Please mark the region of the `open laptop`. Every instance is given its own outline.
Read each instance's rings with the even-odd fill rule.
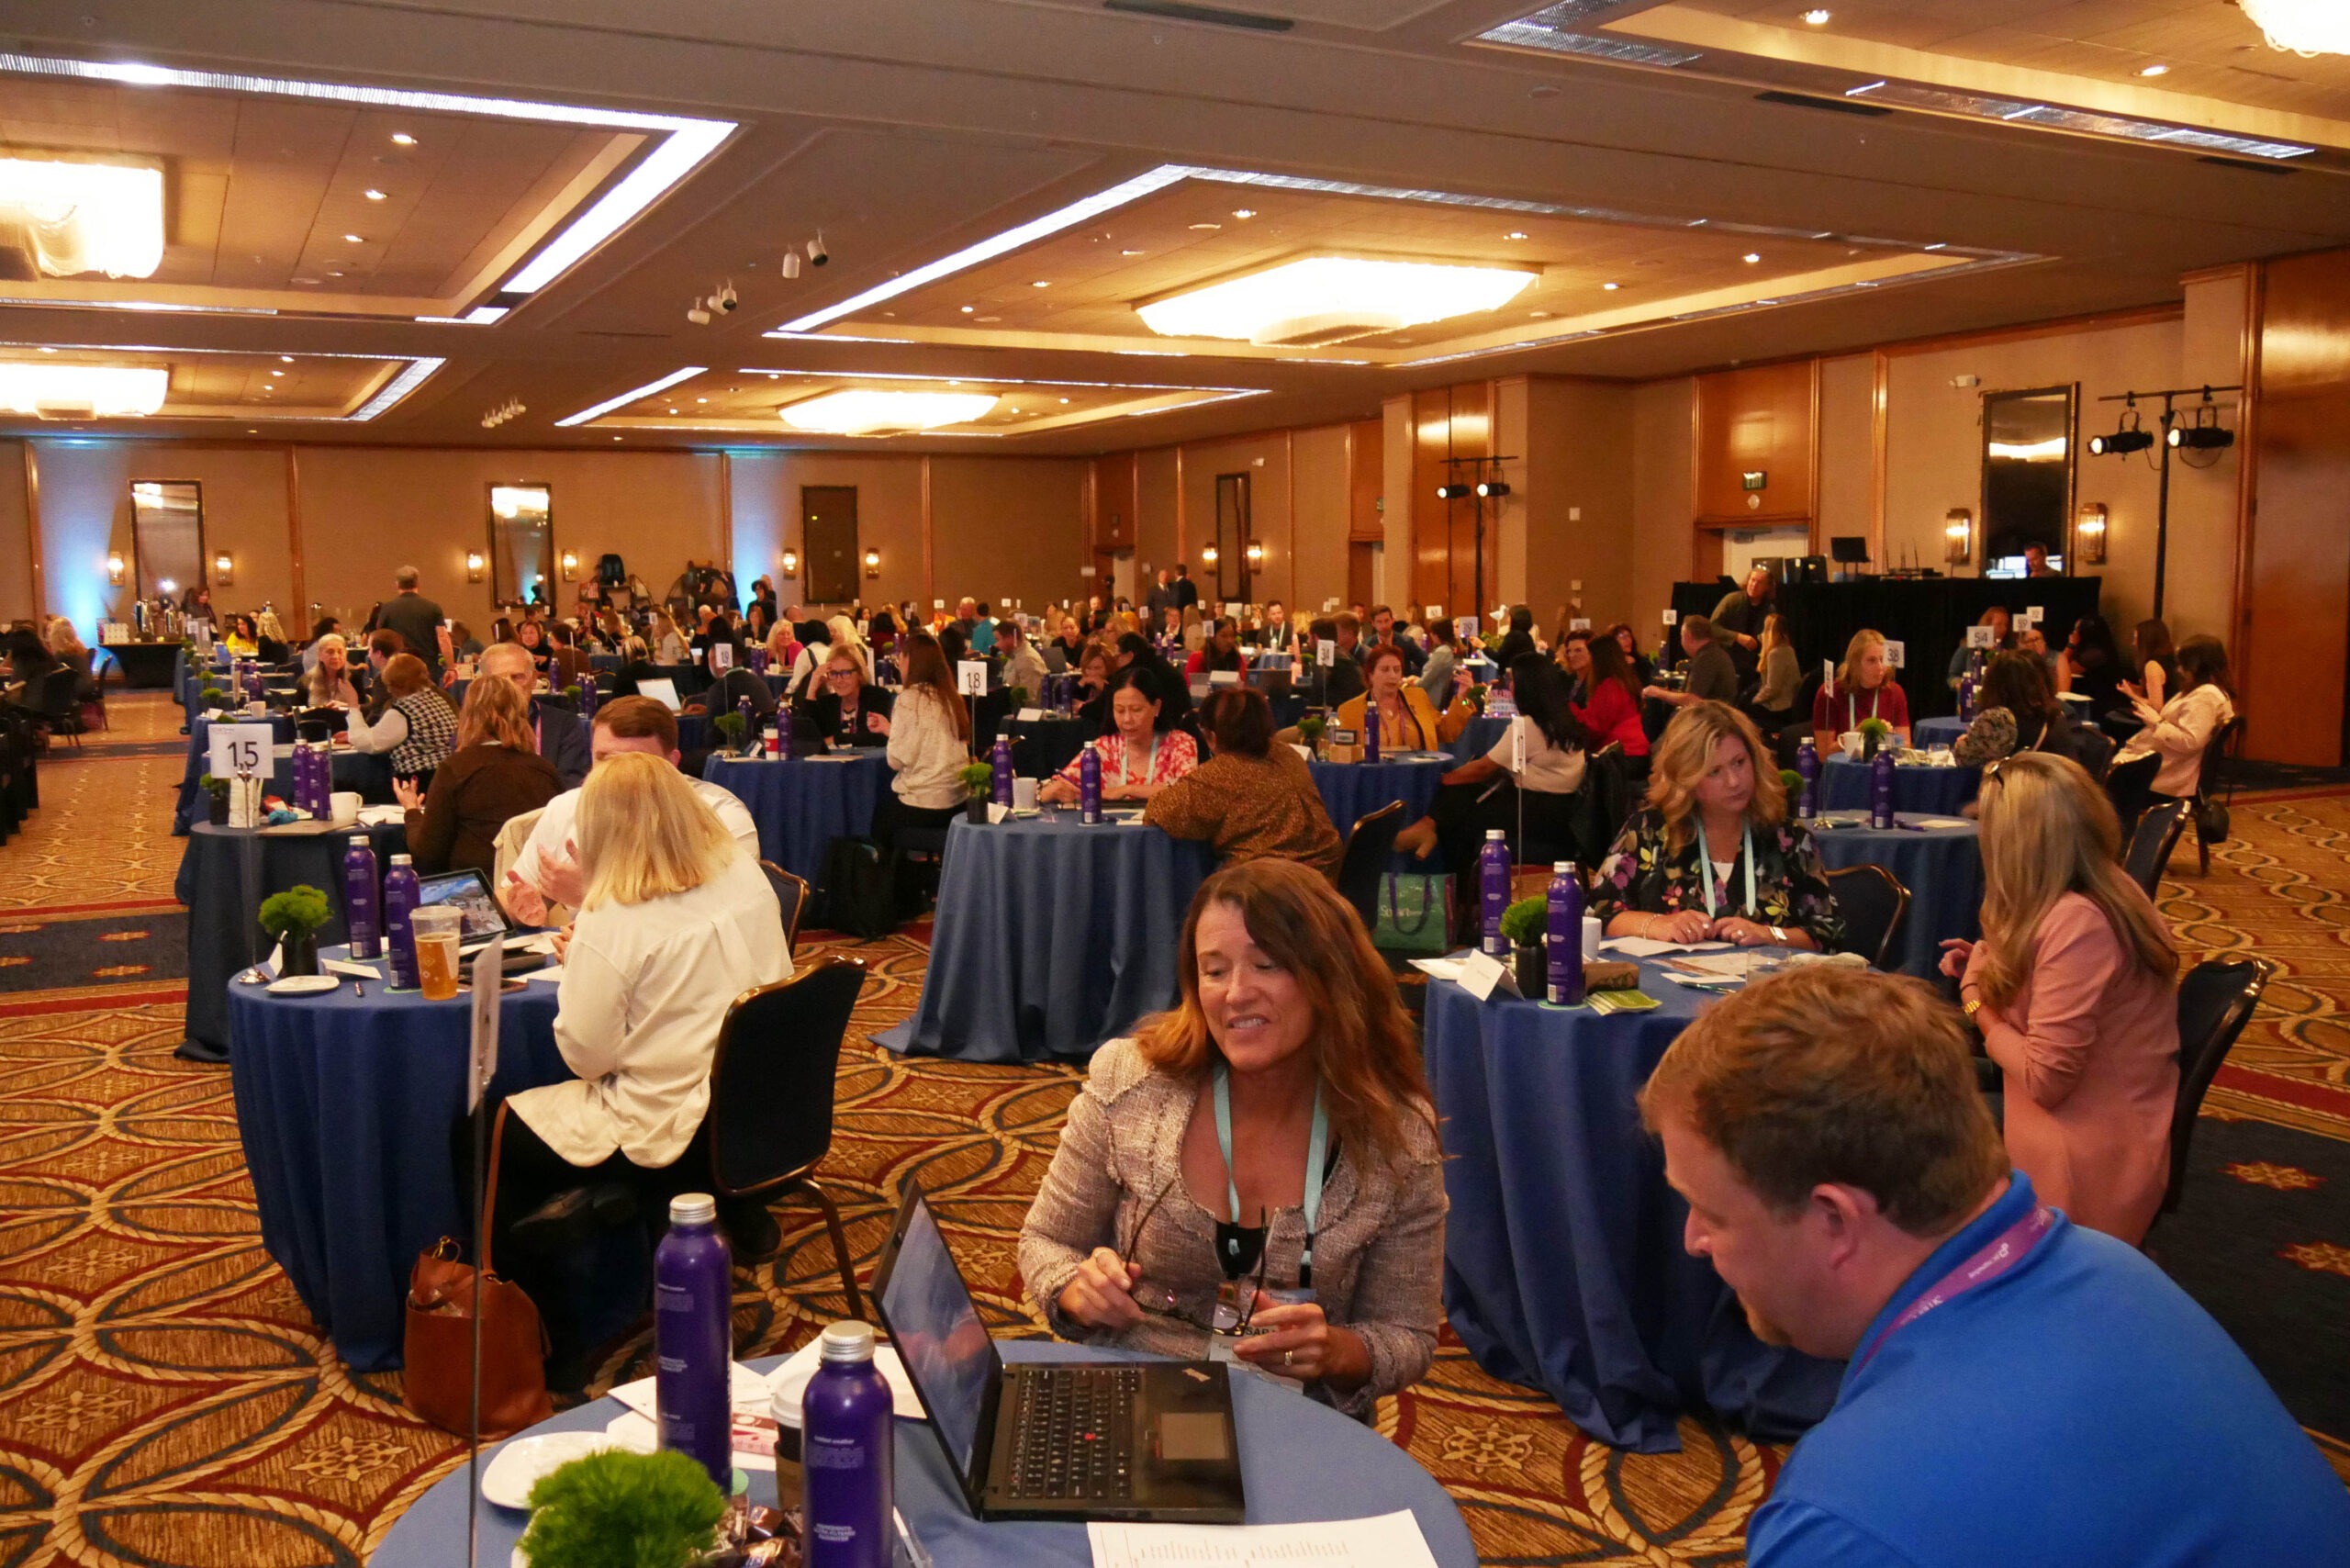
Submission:
[[[650,678],[638,680],[636,688],[637,694],[659,701],[674,714],[681,711],[682,704],[677,693],[674,680],[669,678]]]
[[[497,937],[526,934],[524,929],[509,915],[479,870],[470,868],[420,878],[418,908],[446,907],[458,909],[463,916],[459,949],[461,958],[469,958]],[[511,974],[544,967],[546,955],[509,950],[501,956],[501,972]]]
[[[1214,1524],[1240,1523],[1246,1512],[1227,1367],[1213,1362],[1081,1361],[1005,1363],[997,1351],[918,1185],[910,1182],[869,1294],[975,1516],[987,1519],[1140,1520]]]

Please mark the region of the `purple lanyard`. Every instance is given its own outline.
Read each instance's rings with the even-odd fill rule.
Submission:
[[[2044,1205],[2036,1205],[2032,1212],[2016,1222],[1937,1281],[1864,1345],[1852,1362],[1852,1372],[1857,1375],[1893,1334],[1933,1310],[1978,1287],[1998,1279],[2021,1262],[2053,1226],[2055,1213]]]

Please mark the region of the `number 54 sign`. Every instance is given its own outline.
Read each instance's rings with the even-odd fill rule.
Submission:
[[[265,723],[213,724],[208,733],[208,770],[217,778],[229,778],[247,773],[265,779],[274,772],[274,737],[272,726]]]

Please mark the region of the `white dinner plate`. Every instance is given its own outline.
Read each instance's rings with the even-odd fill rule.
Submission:
[[[623,1446],[601,1430],[561,1432],[513,1439],[504,1443],[483,1473],[480,1484],[484,1498],[497,1506],[518,1510],[526,1509],[531,1490],[541,1478],[565,1463],[591,1453]]]
[[[299,995],[322,993],[337,990],[341,982],[338,977],[330,974],[286,977],[274,981],[266,988],[271,994]]]

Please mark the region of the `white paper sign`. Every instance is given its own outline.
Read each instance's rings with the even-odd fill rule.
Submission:
[[[1015,718],[1021,722],[1034,722],[1042,720],[1045,716],[1043,709],[1033,707],[1019,709]]]
[[[273,727],[266,723],[215,723],[208,732],[208,770],[215,778],[232,778],[241,774],[252,774],[266,778],[273,771],[274,744]]]
[[[1679,618],[1677,610],[1668,607],[1662,612],[1662,624],[1669,629],[1676,625]]]
[[[468,1114],[476,1110],[496,1072],[498,1057],[499,995],[502,983],[503,937],[491,940],[476,956],[471,967],[472,995],[470,1076],[467,1103]]]
[[[1337,657],[1337,644],[1334,639],[1318,639],[1315,644],[1316,652],[1316,662],[1326,668],[1335,664]]]
[[[2041,626],[2043,622],[2043,609],[2038,606],[2024,608],[2015,618],[2017,623],[2020,626],[2028,628]]]
[[[1885,644],[1886,662],[1890,668],[1897,670],[1906,667],[1906,644],[1900,641],[1887,639]]]
[[[1996,645],[1996,634],[1994,627],[1978,624],[1966,628],[1966,646],[1971,649],[1989,649]]]
[[[986,695],[987,687],[987,665],[982,661],[964,660],[957,663],[957,690],[964,695],[978,697]]]
[[[1443,619],[1443,607],[1439,604],[1430,604],[1426,607],[1425,618],[1427,622],[1434,622]]]
[[[723,642],[711,644],[710,653],[710,665],[713,672],[722,674],[731,669],[733,663],[733,649],[731,644]]]
[[[1473,615],[1456,618],[1454,625],[1456,639],[1464,645],[1475,639],[1479,632],[1479,622]]]
[[[1206,1526],[1093,1522],[1087,1525],[1092,1568],[1277,1568],[1284,1564],[1314,1563],[1322,1568],[1435,1568],[1435,1559],[1412,1513],[1401,1511],[1380,1518],[1281,1525]]]
[[[946,600],[942,598],[934,599],[933,610],[940,610],[946,609]]]
[[[1832,692],[1836,682],[1837,664],[1833,659],[1823,659],[1823,685]]]
[[[1222,616],[1228,619],[1237,619],[1243,608],[1237,601],[1224,601],[1221,607]]]
[[[1593,627],[1590,617],[1578,616],[1570,619],[1569,631],[1588,632]]]
[[[1213,686],[1225,686],[1237,684],[1241,678],[1239,672],[1231,670],[1215,670],[1208,672],[1208,685]]]
[[[1511,967],[1504,965],[1497,958],[1479,950],[1471,952],[1461,962],[1460,984],[1480,1002],[1488,1001],[1497,990],[1510,996],[1520,996]]]
[[[1334,612],[1338,609],[1340,601],[1337,597],[1329,597],[1325,599],[1322,609],[1326,612]]]

